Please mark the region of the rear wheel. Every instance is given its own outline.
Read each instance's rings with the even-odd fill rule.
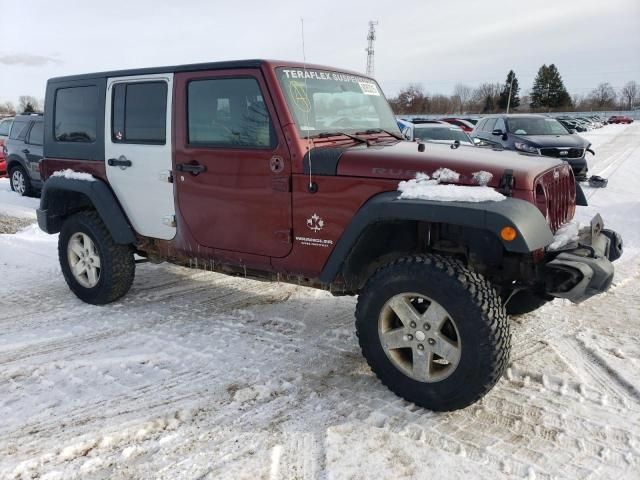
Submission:
[[[372,370],[388,388],[398,395],[425,408],[440,411],[454,410],[468,406],[484,396],[497,382],[507,366],[510,349],[510,334],[505,312],[498,295],[486,280],[457,261],[435,255],[415,255],[399,259],[378,270],[367,283],[359,296],[356,314],[356,326],[362,351]]]
[[[30,179],[28,175],[22,166],[18,165],[12,167],[10,173],[10,183],[11,189],[17,193],[21,196],[29,196],[33,194],[33,188],[31,184]]]
[[[114,242],[108,230],[96,212],[81,212],[70,217],[65,221],[60,232],[58,249],[60,265],[65,279],[71,290],[82,300],[91,304],[106,304],[114,301],[126,294],[130,288],[135,274],[135,263],[132,248],[128,245],[121,245]]]

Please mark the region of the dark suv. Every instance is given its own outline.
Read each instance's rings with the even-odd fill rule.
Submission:
[[[12,190],[22,196],[34,195],[43,186],[40,174],[40,162],[43,157],[43,140],[44,134],[43,129],[44,123],[42,114],[33,114],[29,115],[20,115],[15,117],[9,136],[3,147]]]
[[[568,162],[572,166],[577,181],[583,181],[587,179],[588,166],[585,155],[591,144],[583,138],[574,134],[556,119],[540,115],[529,115],[516,114],[512,115],[499,115],[487,117],[480,120],[470,135],[476,143],[496,144],[507,150],[515,150],[527,154],[559,158]]]

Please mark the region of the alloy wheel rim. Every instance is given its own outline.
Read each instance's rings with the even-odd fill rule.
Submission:
[[[21,195],[23,195],[25,191],[25,180],[23,175],[21,171],[19,170],[15,170],[12,175],[12,183],[15,191]]]
[[[394,296],[385,303],[380,313],[378,323],[378,334],[384,352],[395,367],[414,380],[426,383],[440,382],[450,376],[456,369],[460,361],[462,348],[460,336],[454,320],[438,302],[424,295],[415,293],[403,293]]]
[[[86,288],[92,288],[96,286],[100,278],[101,264],[100,257],[95,244],[91,238],[86,234],[82,232],[77,232],[71,236],[68,243],[67,254],[71,272],[78,283]]]

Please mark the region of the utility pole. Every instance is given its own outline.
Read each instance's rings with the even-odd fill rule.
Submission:
[[[509,113],[511,96],[512,94],[512,89],[513,81],[515,77],[515,74],[514,74],[511,79],[509,93],[507,106],[506,111],[507,115]]]
[[[369,21],[369,28],[367,38],[368,42],[368,46],[365,50],[367,53],[367,57],[366,72],[367,76],[374,76],[374,42],[376,37],[375,34],[375,27],[378,23],[378,21]]]

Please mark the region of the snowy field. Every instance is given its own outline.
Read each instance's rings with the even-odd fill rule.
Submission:
[[[359,353],[353,323],[355,300],[286,284],[262,283],[164,265],[140,265],[132,291],[121,301],[102,308],[83,304],[70,293],[59,271],[55,237],[46,236],[33,225],[16,234],[0,235],[0,416],[0,478],[315,479],[393,479],[416,478],[467,479],[640,479],[640,232],[640,124],[628,126],[611,125],[584,135],[593,141],[596,154],[590,161],[591,171],[609,178],[609,187],[599,190],[585,188],[591,207],[579,209],[578,218],[586,223],[596,211],[624,236],[626,252],[617,264],[616,278],[611,291],[577,306],[557,300],[535,313],[513,320],[512,364],[501,382],[480,402],[464,410],[445,414],[425,411],[396,397],[376,380]],[[35,199],[18,199],[0,179],[0,213],[34,219]]]

